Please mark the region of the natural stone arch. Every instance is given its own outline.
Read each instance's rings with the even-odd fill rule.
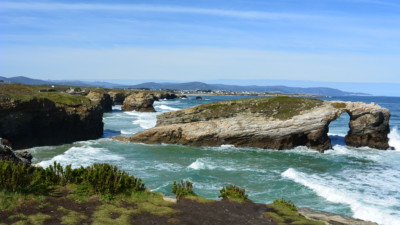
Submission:
[[[373,103],[367,104],[359,102],[325,101],[313,99],[304,99],[284,97],[262,98],[236,100],[206,104],[183,110],[165,113],[157,116],[157,123],[156,127],[136,134],[129,138],[117,138],[121,140],[154,144],[164,143],[203,146],[218,146],[224,144],[230,144],[239,147],[255,147],[269,149],[291,149],[298,146],[306,146],[321,152],[332,148],[328,133],[330,122],[337,119],[342,114],[346,112],[350,115],[350,129],[345,138],[347,145],[357,147],[366,146],[379,149],[388,149],[389,118],[390,114],[388,110]]]

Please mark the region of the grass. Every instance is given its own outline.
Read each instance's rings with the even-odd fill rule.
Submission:
[[[73,106],[82,105],[92,105],[91,101],[87,98],[83,96],[77,95],[71,95],[64,92],[70,87],[63,86],[55,88],[56,92],[40,92],[40,90],[46,90],[51,88],[47,85],[34,85],[12,84],[2,84],[0,91],[0,99],[8,98],[16,101],[27,102],[36,99],[47,99],[54,102],[54,103]]]
[[[271,217],[274,221],[278,223],[278,225],[284,225],[288,224],[295,225],[325,225],[325,223],[318,221],[310,220],[299,214],[295,205],[289,201],[290,202],[288,202],[284,200],[275,200],[272,205],[268,205],[269,208],[273,210],[273,212],[267,212],[263,213],[264,216]]]
[[[56,209],[59,211],[64,213],[66,215],[62,217],[61,218],[61,224],[70,225],[79,225],[83,223],[81,221],[86,219],[89,218],[85,215],[81,213],[71,210],[65,209],[64,207],[60,206]]]
[[[46,220],[51,218],[51,216],[46,214],[41,213],[37,213],[37,214],[27,216],[23,214],[14,215],[16,216],[15,217],[9,219],[15,219],[17,218],[22,219],[17,222],[13,224],[15,225],[44,225]]]
[[[347,106],[346,103],[332,103],[332,106],[338,109],[345,108]]]
[[[200,203],[206,204],[211,203],[215,203],[216,201],[217,200],[209,199],[205,198],[201,196],[185,196],[186,199],[190,199]]]
[[[261,116],[274,117],[272,118],[283,120],[289,119],[299,114],[303,111],[310,110],[318,106],[322,105],[323,101],[318,99],[305,98],[282,96],[276,97],[263,97],[240,99],[236,100],[213,103],[206,104],[195,107],[195,108],[203,113],[205,117],[215,118],[224,117],[230,117],[238,113],[251,113],[258,114]]]

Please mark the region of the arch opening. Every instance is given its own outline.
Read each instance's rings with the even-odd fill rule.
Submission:
[[[350,116],[348,112],[343,112],[338,118],[330,122],[328,126],[328,136],[331,142],[331,146],[339,145],[346,146],[345,137],[348,133],[350,129],[349,122],[350,124]]]

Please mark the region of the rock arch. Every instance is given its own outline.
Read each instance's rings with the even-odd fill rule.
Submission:
[[[390,114],[388,110],[373,103],[369,104],[358,102],[328,101],[282,97],[274,98],[261,98],[229,101],[202,105],[183,110],[165,113],[158,116],[157,127],[138,133],[131,137],[120,140],[153,144],[165,143],[201,146],[218,146],[224,144],[230,144],[240,147],[255,147],[269,149],[291,149],[298,146],[306,146],[321,152],[331,148],[331,141],[328,136],[329,124],[338,118],[344,113],[348,113],[350,117],[349,125],[350,129],[345,138],[346,145],[358,147],[365,146],[378,149],[389,149],[388,140]]]

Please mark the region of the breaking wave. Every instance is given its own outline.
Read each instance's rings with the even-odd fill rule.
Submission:
[[[61,164],[65,166],[71,164],[74,168],[82,166],[89,166],[93,164],[93,163],[114,161],[123,160],[124,157],[111,153],[108,149],[104,148],[97,148],[89,146],[83,146],[81,147],[72,147],[61,155],[58,155],[49,160],[43,161],[39,163],[39,165],[46,168],[50,165],[52,165],[54,161],[56,161]]]
[[[394,127],[388,135],[389,141],[389,146],[393,147],[396,149],[394,150],[400,151],[400,135],[399,135],[397,127]]]
[[[293,168],[289,168],[281,174],[284,177],[292,180],[311,189],[318,195],[331,202],[346,204],[350,206],[354,217],[365,220],[377,222],[383,225],[392,225],[397,224],[400,220],[400,214],[394,215],[393,211],[386,209],[387,205],[393,204],[397,205],[398,200],[389,196],[385,199],[381,199],[380,195],[373,195],[367,198],[363,194],[363,189],[358,190],[354,187],[348,187],[353,185],[345,182],[341,182],[331,177],[322,177],[315,175],[310,175],[297,171]],[[372,193],[375,191],[369,191]]]

